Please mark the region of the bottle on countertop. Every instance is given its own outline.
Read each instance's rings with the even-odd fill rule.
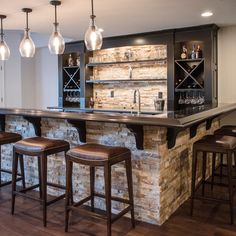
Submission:
[[[94,108],[94,104],[95,104],[93,97],[90,97],[89,106],[90,108]]]
[[[68,66],[71,66],[69,67],[74,66],[74,61],[71,54],[69,54],[68,62]]]
[[[184,44],[182,48],[181,59],[187,59],[187,49],[185,45]]]
[[[158,96],[156,98],[155,96],[154,102],[154,106],[156,111],[162,111],[164,110],[165,100],[163,98],[163,92],[158,92]]]
[[[202,56],[202,51],[200,45],[197,46],[196,55],[196,59],[202,58],[203,54]]]
[[[196,59],[196,50],[195,45],[194,43],[193,48],[191,52],[191,59]]]

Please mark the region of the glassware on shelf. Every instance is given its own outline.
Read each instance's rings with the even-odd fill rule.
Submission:
[[[191,99],[189,95],[189,92],[186,92],[185,104],[187,105],[191,104]]]
[[[182,93],[180,93],[180,96],[178,102],[179,105],[185,104],[185,100]]]

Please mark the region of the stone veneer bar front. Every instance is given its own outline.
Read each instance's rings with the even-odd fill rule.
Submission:
[[[167,141],[167,133],[168,127],[164,127],[159,125],[143,125],[144,136],[143,145],[143,150],[138,150],[136,146],[136,142],[134,134],[127,128],[125,123],[96,121],[86,120],[86,130],[87,142],[93,142],[108,145],[128,147],[132,152],[133,182],[134,187],[135,213],[136,219],[146,222],[159,225],[163,224],[180,205],[189,198],[190,194],[191,171],[192,149],[192,144],[206,134],[212,134],[219,126],[219,113],[214,119],[210,128],[206,129],[206,120],[208,116],[201,115],[203,121],[196,126],[196,135],[190,139],[190,129],[188,126],[178,133],[174,148],[168,149]],[[60,119],[55,117],[45,117],[41,114],[41,132],[42,136],[52,138],[63,139],[69,142],[71,147],[82,144],[77,131],[63,116],[70,116],[63,111]],[[19,115],[16,111],[13,115],[8,111],[0,109],[0,114],[4,114],[5,118],[5,130],[20,133],[25,138],[35,136],[34,126],[26,120],[24,115]],[[80,165],[74,165],[73,183],[74,191],[77,200],[89,194],[89,172],[87,167]],[[48,180],[61,184],[65,184],[65,161],[62,153],[50,156],[48,160]],[[119,164],[113,167],[112,174],[112,194],[122,197],[127,195],[127,190],[125,170],[123,164]],[[27,184],[34,184],[37,180],[37,162],[35,158],[27,157],[25,163]],[[5,145],[2,150],[3,154],[3,166],[7,168],[11,168],[12,151],[12,145]],[[100,192],[104,192],[103,178],[103,174],[100,168],[96,168],[96,191]],[[113,202],[113,213],[119,211],[123,206],[123,204]],[[95,206],[105,209],[105,205],[103,199],[96,199]],[[49,193],[53,195],[60,194],[55,189],[50,188]],[[234,105],[230,111],[236,108]],[[208,172],[211,168],[208,164]],[[40,116],[35,113],[34,116]],[[24,111],[26,115],[28,111]]]

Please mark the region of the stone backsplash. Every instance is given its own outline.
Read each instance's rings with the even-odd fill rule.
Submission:
[[[214,121],[211,130],[206,131],[204,125],[199,126],[197,134],[193,139],[189,139],[189,128],[179,134],[177,139],[176,146],[170,150],[167,149],[166,135],[166,128],[154,126],[144,126],[144,150],[137,150],[134,135],[128,130],[124,124],[95,122],[86,122],[87,134],[87,142],[94,142],[109,145],[125,146],[132,151],[133,182],[134,188],[135,215],[138,220],[160,225],[169,218],[169,216],[190,196],[191,166],[191,161],[192,143],[207,133],[211,133],[219,127],[219,121]],[[60,119],[50,119],[42,118],[42,136],[52,138],[63,139],[69,142],[72,147],[80,144],[78,131],[64,120]],[[87,167],[80,165],[75,165],[73,176],[74,192],[77,199],[86,196],[89,192],[89,172]],[[51,155],[48,159],[48,180],[65,185],[65,163],[63,153],[56,155]],[[22,134],[24,138],[35,136],[32,125],[19,116],[6,116],[6,130]],[[127,197],[127,188],[124,164],[114,165],[112,172],[112,193],[121,197],[123,196]],[[27,184],[37,183],[37,162],[35,157],[25,157],[25,164]],[[12,145],[4,145],[3,150],[3,166],[11,169],[12,149]],[[104,190],[103,177],[102,168],[96,168],[96,191],[103,192]],[[113,202],[113,212],[118,212],[123,206],[123,204]],[[96,200],[96,206],[104,209],[104,200]],[[50,188],[49,193],[56,196],[59,192],[54,189]]]
[[[163,92],[163,98],[167,100],[167,64],[165,59],[167,58],[167,47],[164,45],[146,45],[144,46],[122,47],[101,50],[93,52],[93,57],[90,58],[90,62],[113,62],[134,61],[138,61],[134,63],[115,64],[93,67],[93,75],[89,78],[96,81],[93,85],[93,95],[95,99],[95,107],[112,108],[122,108],[124,107],[129,108],[133,106],[133,94],[135,89],[139,89],[141,94],[141,109],[150,109],[154,110],[154,99],[158,94],[158,92]],[[105,80],[109,82],[97,83],[97,81],[104,81]],[[148,62],[139,62],[143,60],[152,60]],[[157,59],[163,59],[163,61],[154,61]]]

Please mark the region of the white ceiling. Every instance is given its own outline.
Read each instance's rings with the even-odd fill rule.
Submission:
[[[94,0],[96,19],[97,26],[105,29],[103,36],[109,36],[152,31],[171,28],[177,28],[204,24],[215,23],[221,26],[230,25],[236,25],[236,0]],[[49,0],[0,0],[0,13],[8,15],[4,22],[4,28],[9,29],[16,30],[24,28],[25,24],[25,15],[20,10],[25,7],[32,8],[33,12],[29,16],[29,22],[31,30],[38,33],[50,33],[52,29],[52,23],[54,20],[54,8],[49,4]],[[90,11],[90,0],[62,0],[62,5],[58,7],[58,18],[62,35],[71,38],[78,40],[83,39],[83,36],[88,26]],[[205,19],[200,16],[201,12],[207,10],[211,10],[214,14],[212,17]]]

